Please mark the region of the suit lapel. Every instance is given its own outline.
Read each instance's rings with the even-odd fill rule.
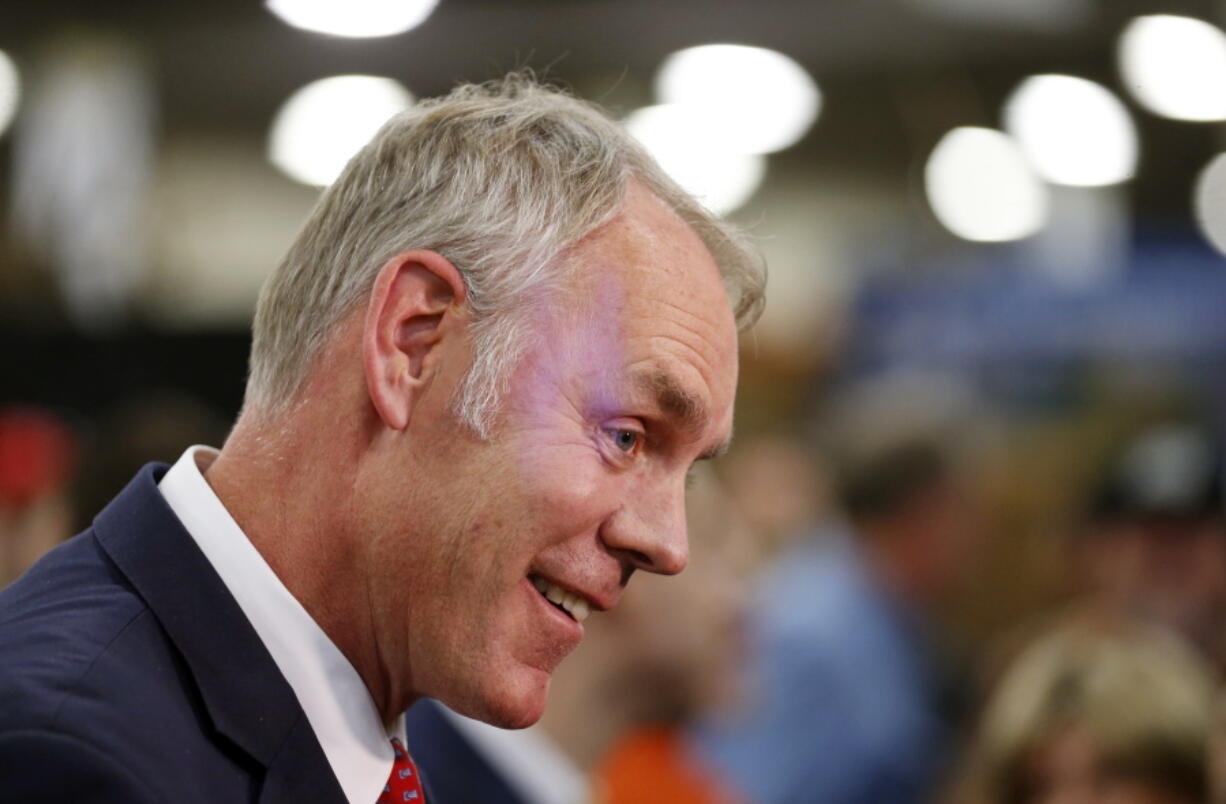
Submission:
[[[259,800],[260,804],[299,804],[303,802],[346,801],[304,714],[292,727],[281,749],[268,766]]]
[[[215,728],[268,769],[263,802],[287,801],[291,790],[303,795],[298,801],[337,802],[346,801],[295,695],[251,625],[202,552],[168,506],[156,486],[167,466],[149,463],[93,523],[98,542],[141,595],[187,663]]]

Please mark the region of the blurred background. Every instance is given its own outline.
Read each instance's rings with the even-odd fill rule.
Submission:
[[[169,4],[144,0],[14,2],[0,10],[0,585],[59,540],[83,527],[146,459],[171,461],[191,442],[219,444],[240,405],[254,298],[324,186],[388,115],[455,85],[527,67],[621,117],[679,181],[752,234],[770,264],[767,313],[744,339],[736,447],[711,478],[691,538],[738,582],[714,620],[700,666],[733,668],[683,699],[644,703],[626,726],[669,723],[671,736],[645,753],[682,751],[727,795],[770,801],[1047,800],[1062,761],[1187,792],[1187,798],[1117,798],[1110,801],[1206,801],[1208,779],[1212,694],[1158,706],[1204,716],[1152,727],[1202,760],[1116,761],[1119,724],[1093,725],[1095,673],[1202,679],[1211,691],[1226,660],[1226,536],[1222,524],[1222,431],[1226,419],[1226,3],[1219,0],[862,0],[856,2],[577,0],[282,0]],[[677,664],[647,656],[621,679],[674,678]],[[632,751],[601,796],[653,765]],[[912,691],[856,706],[855,687]],[[823,740],[844,745],[848,759],[812,760]],[[1044,667],[1060,693],[1044,721]],[[617,734],[575,761],[596,768]],[[1145,664],[1187,650],[1178,668]],[[846,722],[879,724],[852,740]],[[907,768],[881,757],[913,756]]]

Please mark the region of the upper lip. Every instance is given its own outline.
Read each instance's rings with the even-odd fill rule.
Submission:
[[[617,594],[604,594],[584,589],[573,583],[565,581],[547,573],[534,570],[528,574],[539,577],[550,583],[555,585],[562,589],[583,599],[595,611],[607,611],[617,602]]]

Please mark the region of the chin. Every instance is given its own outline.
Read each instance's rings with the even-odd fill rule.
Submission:
[[[539,670],[522,668],[517,671],[498,675],[491,679],[476,693],[443,702],[455,712],[500,728],[509,729],[521,729],[534,724],[543,716],[551,675]]]
[[[539,721],[544,711],[544,700],[538,706],[501,710],[491,710],[491,717],[484,721],[490,724],[505,729],[522,729],[533,725]]]

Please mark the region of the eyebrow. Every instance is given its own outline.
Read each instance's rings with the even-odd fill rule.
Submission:
[[[664,414],[680,423],[682,427],[693,432],[700,432],[708,419],[707,409],[702,401],[683,387],[673,375],[663,371],[654,371],[637,375],[638,385],[654,397],[657,405]],[[729,442],[725,441],[706,450],[698,456],[697,461],[710,460],[725,454],[729,447]]]

